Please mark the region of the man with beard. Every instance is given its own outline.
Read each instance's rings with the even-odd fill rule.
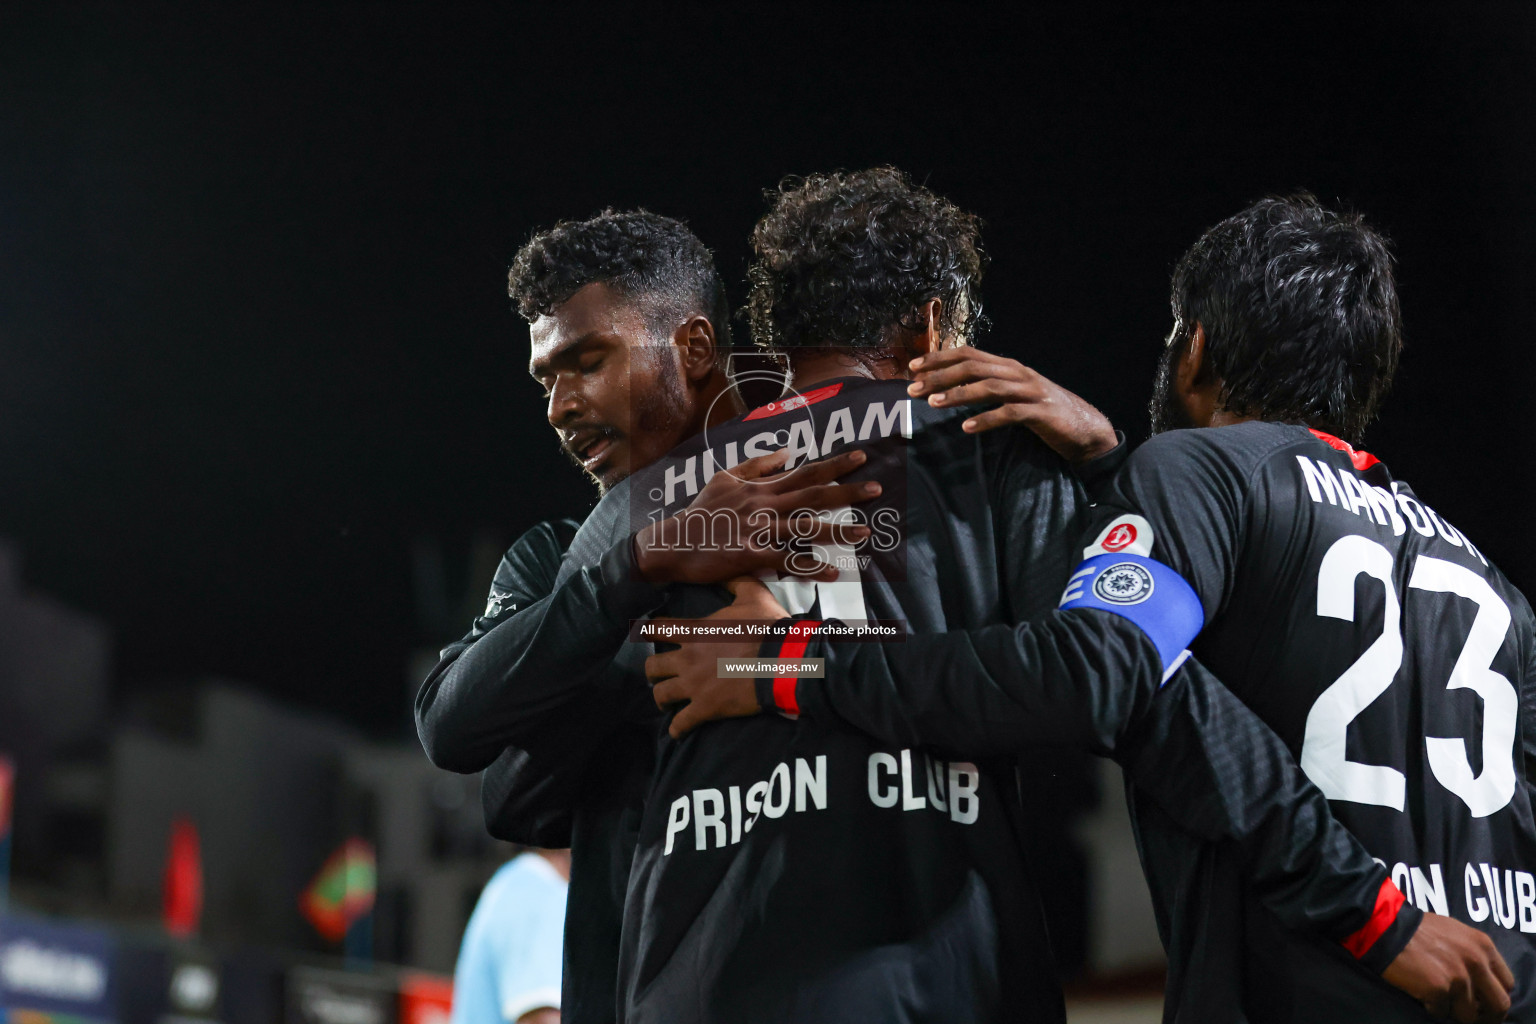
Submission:
[[[417,695],[416,718],[422,745],[437,766],[467,774],[495,765],[484,786],[493,834],[525,845],[572,848],[562,1014],[566,1022],[611,1021],[620,907],[641,795],[649,773],[656,712],[649,702],[638,661],[627,667],[613,663],[632,621],[661,603],[666,582],[724,579],[741,572],[786,568],[782,529],[756,548],[721,553],[714,559],[646,557],[644,578],[636,572],[636,554],[647,555],[664,525],[616,545],[556,587],[555,575],[578,524],[569,520],[539,524],[516,541],[497,569],[486,611],[463,640],[447,648]],[[694,434],[741,412],[727,375],[729,307],[712,256],[682,223],[643,211],[603,213],[583,222],[563,223],[535,236],[517,255],[509,275],[509,291],[532,328],[531,375],[546,391],[549,421],[565,450],[604,492]],[[752,459],[697,498],[695,512],[725,508],[741,516],[780,508],[829,509],[863,500],[856,488],[831,482],[864,458],[852,454],[761,482],[783,458]],[[801,566],[808,578],[832,579],[833,570]]]
[[[973,763],[978,747],[952,732],[938,757],[901,739],[882,745],[822,715],[803,719],[747,718],[661,745],[645,797],[624,909],[618,1011],[623,1022],[831,1020],[912,1021],[1051,1020],[1063,1015],[1035,886],[1021,852],[1022,817],[1007,752]],[[872,479],[883,488],[856,516],[832,520],[858,532],[812,541],[811,550],[846,573],[833,582],[770,581],[776,599],[809,619],[894,620],[919,636],[1031,619],[1055,605],[1084,507],[1077,484],[1037,438],[1019,429],[979,436],[963,428],[964,410],[911,406],[904,381],[908,356],[946,349],[967,338],[981,269],[975,220],[890,168],[789,182],[754,232],[753,332],[788,357],[794,389],[784,399],[712,428],[610,491],[576,537],[560,574],[578,573],[650,521],[689,519],[677,510],[759,450],[788,449],[795,465],[860,445],[870,457],[848,480]],[[1382,868],[1331,817],[1278,738],[1197,665],[1178,670],[1169,696],[1099,707],[1079,699],[1043,708],[1039,728],[1057,731],[1094,716],[1106,733],[1103,742],[1184,828],[1239,844],[1256,892],[1288,925],[1344,940],[1378,969],[1394,959],[1406,980],[1439,991],[1450,983],[1431,972],[1470,959],[1480,937],[1443,919],[1420,929],[1420,911],[1399,901],[1374,913],[1380,893],[1396,892]],[[669,615],[709,612],[727,603],[716,589],[673,587],[661,611]],[[737,543],[728,518],[702,522],[726,535],[686,549],[698,558]],[[793,711],[794,679],[767,678],[765,692]],[[694,645],[684,649],[714,676],[717,648]],[[799,627],[774,651],[791,658],[807,638]],[[689,693],[662,682],[657,704]],[[658,655],[653,675],[665,679],[671,655]],[[1169,749],[1189,764],[1168,772]],[[884,526],[898,543],[877,544]],[[706,628],[730,628],[720,613]],[[673,726],[694,720],[685,707]]]
[[[1342,820],[1392,871],[1362,927],[1306,935],[1263,906],[1244,855],[1233,843],[1203,843],[1179,826],[1172,806],[1132,770],[1130,793],[1138,840],[1171,963],[1166,1020],[1423,1021],[1424,1010],[1465,1020],[1527,1019],[1535,1005],[1536,830],[1526,769],[1536,751],[1527,709],[1536,691],[1536,622],[1526,601],[1471,544],[1356,444],[1390,383],[1402,342],[1387,245],[1357,217],[1336,215],[1306,196],[1262,201],[1208,231],[1181,260],[1173,276],[1174,329],[1165,347],[1153,404],[1156,437],[1134,454],[1108,488],[1058,610],[1021,625],[916,639],[886,648],[798,640],[795,655],[825,658],[826,678],[743,683],[713,678],[718,649],[684,648],[653,660],[657,702],[692,701],[672,726],[680,734],[707,719],[773,708],[862,729],[889,741],[1000,752],[1041,738],[1040,722],[1070,721],[1080,707],[1076,732],[1102,750],[1114,750],[1123,708],[1151,703],[1153,770],[1187,774],[1186,749],[1165,729],[1192,650],[1281,735]],[[985,433],[1028,410],[1030,372],[1002,358],[944,353],[922,360],[911,392],[946,410],[1002,401],[1002,407],[970,416],[969,430]],[[764,588],[742,585],[732,615],[778,617],[787,613]],[[1235,758],[1223,766],[1230,792],[1263,787],[1256,764]],[[1427,914],[1405,947],[1400,936],[1406,903],[1400,885]],[[1395,960],[1372,952],[1397,931]],[[1296,849],[1297,835],[1278,835],[1281,854]],[[1423,1007],[1372,976],[1380,971]],[[1477,923],[1490,938],[1440,914]]]
[[[417,727],[426,752],[439,767],[464,772],[484,770],[483,793],[491,833],[513,842],[573,849],[562,1008],[566,1024],[614,1020],[619,921],[642,793],[649,774],[657,719],[641,671],[647,648],[622,645],[630,622],[660,603],[660,583],[673,579],[724,580],[753,569],[787,570],[791,551],[772,543],[735,551],[681,550],[672,532],[682,520],[674,516],[617,543],[581,571],[554,579],[578,523],[566,520],[537,525],[513,545],[497,570],[486,611],[463,640],[447,648],[417,696]],[[510,291],[531,332],[530,371],[547,392],[548,416],[566,450],[604,493],[669,447],[742,411],[723,371],[729,345],[724,292],[707,249],[678,222],[643,212],[609,213],[537,234],[516,256],[509,277]],[[688,505],[695,516],[728,508],[743,521],[765,509],[780,510],[781,535],[793,510],[816,511],[869,498],[829,483],[866,457],[858,450],[786,474],[774,474],[788,455],[783,451],[747,460],[713,479]],[[1112,427],[1093,408],[1045,381],[1046,398],[1031,424],[1068,455],[1085,458],[1117,443]],[[802,579],[832,582],[838,572],[813,563],[797,565]],[[831,529],[801,523],[794,536],[816,540]],[[643,557],[647,579],[636,575]]]

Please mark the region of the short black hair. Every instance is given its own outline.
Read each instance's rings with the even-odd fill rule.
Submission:
[[[508,276],[508,289],[519,314],[529,322],[549,313],[586,285],[599,281],[641,304],[648,328],[667,333],[684,317],[701,312],[710,319],[720,351],[730,348],[729,301],[710,250],[679,220],[640,209],[621,211],[607,209],[583,221],[563,221],[534,235],[515,255]]]
[[[884,347],[891,327],[920,328],[913,315],[930,299],[942,299],[941,330],[968,340],[980,319],[979,283],[987,261],[980,243],[980,220],[890,166],[789,178],[767,194],[771,207],[753,229],[747,310],[755,344],[770,350],[837,347]]]
[[[1356,213],[1331,211],[1308,193],[1264,199],[1209,229],[1180,259],[1171,278],[1175,344],[1189,337],[1197,323],[1203,326],[1209,367],[1222,382],[1221,405],[1232,412],[1274,420],[1306,422],[1358,444],[1390,386],[1402,346],[1400,315],[1389,243]]]

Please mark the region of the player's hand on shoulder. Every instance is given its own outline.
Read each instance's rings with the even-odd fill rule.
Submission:
[[[1467,1024],[1492,1024],[1504,1020],[1510,1008],[1514,977],[1491,939],[1487,934],[1448,917],[1426,912],[1413,937],[1382,974],[1383,979],[1421,1002],[1432,1017],[1452,1019]]]
[[[676,740],[704,723],[724,718],[752,716],[760,712],[753,678],[719,678],[717,668],[717,658],[756,659],[762,646],[755,640],[700,641],[679,637],[676,649],[652,655],[645,663],[646,674],[653,687],[653,700],[662,711],[681,705],[669,727],[669,734]],[[701,620],[665,620],[675,624],[719,621],[754,621],[772,623],[787,617],[787,612],[762,582],[750,577],[730,581],[727,585],[735,601]]]
[[[1015,360],[965,345],[920,357],[909,364],[916,374],[908,392],[915,397],[927,396],[930,406],[945,407],[970,404],[994,404],[998,407],[977,414],[963,423],[965,431],[977,433],[1012,424],[1024,424],[1061,456],[1071,462],[1084,462],[1109,452],[1119,443],[1112,425],[1102,413],[1084,399]]]
[[[865,452],[855,449],[784,471],[788,449],[780,449],[716,472],[683,511],[639,530],[634,537],[636,563],[641,576],[653,583],[718,584],[734,577],[769,571],[824,581],[836,580],[838,570],[806,553],[805,548],[788,548],[789,541],[854,546],[870,534],[870,528],[858,523],[819,519],[816,515],[874,499],[882,492],[878,482],[837,483],[868,460]]]

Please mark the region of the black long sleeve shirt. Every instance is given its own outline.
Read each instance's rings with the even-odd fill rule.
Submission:
[[[1489,930],[1519,980],[1512,1019],[1531,1013],[1536,907],[1530,781],[1536,630],[1528,604],[1469,542],[1370,456],[1299,426],[1254,423],[1164,435],[1141,448],[1115,480],[1091,530],[1084,556],[1153,556],[1189,582],[1198,597],[1204,626],[1192,648],[1287,744],[1263,757],[1219,755],[1209,761],[1237,815],[1258,825],[1259,844],[1201,842],[1179,818],[1178,798],[1155,792],[1146,780],[1159,772],[1195,784],[1201,771],[1168,731],[1185,713],[1168,702],[1205,671],[1189,661],[1159,693],[1165,660],[1146,631],[1125,615],[1083,608],[1053,612],[1021,625],[913,640],[900,650],[812,643],[806,655],[828,657],[828,679],[799,681],[795,694],[801,713],[851,722],[878,735],[941,743],[968,736],[979,750],[1031,740],[1041,716],[1077,716],[1077,731],[1106,750],[1115,738],[1098,709],[1126,702],[1146,705],[1152,714],[1117,755],[1127,766],[1140,847],[1170,958],[1169,1019],[1281,1021],[1420,1020],[1421,1008],[1372,977],[1407,940],[1417,911],[1448,913]],[[1271,899],[1272,878],[1305,878],[1314,871],[1272,873],[1266,861],[1307,865],[1311,830],[1264,810],[1265,793],[1292,788],[1297,760],[1330,801],[1332,813],[1378,857],[1409,901],[1396,909],[1385,887],[1375,908],[1345,899]],[[1313,819],[1328,812],[1305,785]]]

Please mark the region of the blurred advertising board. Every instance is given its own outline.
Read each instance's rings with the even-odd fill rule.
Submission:
[[[288,971],[285,1024],[399,1024],[397,987],[393,982],[370,973],[324,969],[299,966]]]
[[[66,1021],[70,1024],[111,1024],[115,1021],[114,942],[108,931],[87,926],[62,924],[15,916],[0,917],[0,1006],[5,1007],[9,1024],[51,1024]]]
[[[14,801],[15,771],[13,760],[4,755],[0,755],[0,914],[4,913],[8,905],[11,850],[12,812]]]
[[[225,1019],[221,1013],[222,970],[218,957],[212,952],[194,944],[167,940],[162,936],[131,931],[120,935],[116,953],[117,1015],[122,1024],[218,1024]]]

